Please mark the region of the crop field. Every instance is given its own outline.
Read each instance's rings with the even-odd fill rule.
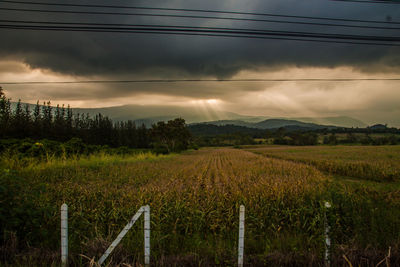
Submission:
[[[400,263],[400,188],[397,182],[384,181],[385,187],[375,185],[383,183],[359,179],[361,183],[348,183],[311,164],[269,157],[281,149],[282,159],[289,148],[265,148],[254,148],[256,153],[239,149],[226,148],[204,149],[175,155],[157,156],[150,154],[85,158],[20,166],[3,158],[0,173],[2,242],[1,253],[3,266],[55,266],[59,264],[60,252],[60,219],[59,208],[65,201],[69,206],[70,265],[75,266],[88,266],[91,259],[97,260],[141,205],[149,204],[151,208],[151,263],[155,266],[234,266],[237,260],[239,205],[246,205],[245,266],[323,266],[324,244],[324,200],[333,204],[327,212],[328,223],[331,227],[332,249],[332,263],[336,266],[349,266],[347,261],[364,266],[376,266],[391,251],[388,260],[393,266]],[[141,217],[107,261],[108,266],[135,266],[143,263],[143,222]],[[388,156],[384,161],[391,166],[399,166]],[[393,153],[396,158],[400,150],[397,146]],[[381,151],[382,155],[392,155],[391,152]],[[365,160],[373,156],[363,155]]]
[[[270,157],[289,160],[297,162],[310,164],[325,172],[333,174],[377,181],[400,181],[400,146],[307,146],[303,147],[275,146],[270,146],[250,147],[245,148],[255,153],[264,155]]]

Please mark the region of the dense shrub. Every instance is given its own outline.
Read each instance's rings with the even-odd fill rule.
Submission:
[[[4,139],[0,140],[0,153],[6,154],[10,157],[16,157],[22,159],[34,158],[41,159],[47,159],[53,157],[59,157],[63,158],[78,157],[82,155],[88,155],[96,153],[116,154],[120,155],[136,153],[141,150],[129,148],[125,146],[116,148],[112,148],[106,145],[95,145],[85,144],[80,138],[73,138],[66,142],[61,142],[45,139],[41,140],[23,139]]]

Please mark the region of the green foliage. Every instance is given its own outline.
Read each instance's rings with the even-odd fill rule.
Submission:
[[[49,231],[52,227],[57,228],[52,222],[54,222],[53,217],[56,212],[56,207],[47,202],[43,199],[38,201],[47,189],[48,184],[40,182],[32,184],[20,176],[17,172],[6,169],[0,169],[0,198],[2,202],[0,209],[0,222],[1,226],[0,233],[0,241],[2,245],[6,241],[10,233],[16,233],[19,240],[27,240],[26,245],[37,246],[48,246],[57,242],[57,238]]]
[[[317,145],[318,143],[318,136],[316,133],[310,132],[303,133],[301,132],[290,132],[292,133],[287,133],[287,135],[281,135],[274,139],[274,144],[287,145],[303,146],[310,145]]]
[[[123,147],[116,152],[123,153],[133,148],[149,148],[153,146],[155,152],[165,154],[172,152],[179,152],[187,149],[190,143],[191,135],[187,128],[183,119],[179,118],[166,122],[160,122],[149,130],[143,125],[138,127],[131,121],[114,123],[109,117],[98,114],[92,118],[87,114],[74,114],[70,107],[61,106],[53,107],[49,101],[40,106],[38,101],[32,115],[27,104],[23,110],[20,99],[17,104],[16,109],[12,112],[10,106],[10,100],[6,98],[1,88],[0,91],[0,122],[2,126],[0,130],[0,139],[15,139],[30,140],[24,143],[14,146],[21,155],[36,157],[47,157],[51,155],[67,157],[73,155],[93,153],[102,149],[108,150],[108,148],[98,146]],[[52,143],[46,139],[66,142],[62,146]],[[46,141],[33,145],[29,138]],[[3,141],[0,145],[0,153],[7,147]]]
[[[233,133],[231,134],[224,134],[213,136],[198,136],[194,138],[194,142],[197,146],[202,147],[206,147],[215,146],[220,147],[227,146],[248,145],[254,144],[257,142],[255,142],[253,137],[249,135],[240,133]]]
[[[106,146],[85,144],[80,138],[73,138],[66,142],[61,142],[45,139],[36,141],[31,139],[0,139],[0,158],[3,159],[0,163],[4,165],[15,166],[16,164],[20,164],[24,166],[28,166],[35,162],[39,163],[44,162],[50,162],[55,159],[59,159],[63,160],[77,158],[84,156],[101,153],[111,155],[131,155],[139,153],[145,150],[124,147],[112,148]]]
[[[85,144],[96,145],[107,145],[113,147],[126,146],[130,148],[149,148],[151,140],[150,135],[150,130],[144,126],[136,127],[135,123],[131,121],[114,123],[111,119],[101,114],[91,117],[87,114],[74,114],[70,107],[61,106],[53,107],[50,101],[45,102],[41,106],[38,101],[32,113],[28,105],[22,106],[21,99],[17,103],[16,108],[12,111],[10,99],[8,100],[0,88],[0,138],[5,139],[9,139],[16,138],[20,139],[31,138],[36,140],[43,139],[47,139],[65,142],[73,138],[80,138]],[[67,151],[70,146],[66,147]]]
[[[272,144],[302,146],[317,145],[321,143],[330,145],[347,144],[382,145],[395,145],[400,143],[400,130],[395,128],[380,127],[358,128],[340,128],[318,129],[295,127],[289,126],[266,130],[233,125],[223,125],[219,126],[211,124],[193,124],[188,127],[194,136],[195,142],[200,146],[222,146],[245,145],[255,144],[257,140],[263,139]]]
[[[328,136],[324,136],[323,143],[323,144],[336,145],[339,143],[337,138],[335,134],[336,133],[333,133]]]
[[[157,154],[157,155],[159,154],[163,154],[165,155],[170,153],[170,148],[169,150],[168,145],[157,142],[153,144],[153,152]]]
[[[185,120],[180,118],[176,118],[178,119],[168,121],[167,123],[163,122],[159,122],[152,126],[151,132],[153,139],[153,145],[155,153],[167,154],[171,152],[179,152],[187,149],[190,141],[191,135],[185,124]]]
[[[72,138],[67,142],[63,144],[62,145],[63,152],[68,155],[80,154],[84,154],[88,149],[84,142],[81,139],[77,138]]]

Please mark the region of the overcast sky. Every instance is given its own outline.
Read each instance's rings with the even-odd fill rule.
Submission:
[[[2,85],[2,82],[25,81],[125,80],[144,79],[239,79],[380,78],[400,78],[400,47],[310,42],[287,40],[253,39],[222,37],[143,34],[12,30],[0,28],[0,83],[9,98],[34,103],[38,100],[50,100],[54,103],[68,103],[75,107],[98,107],[131,104],[150,105],[195,106],[206,102],[218,109],[230,111],[245,115],[254,115],[284,117],[297,117],[350,116],[370,124],[379,122],[400,127],[400,81],[270,82],[186,82],[182,83],[78,84]],[[111,1],[115,5],[222,10],[362,20],[389,21],[393,24],[379,24],[378,26],[399,28],[394,30],[352,28],[212,19],[192,19],[159,17],[37,13],[0,10],[1,20],[12,20],[167,25],[242,28],[251,29],[400,37],[400,18],[400,4],[379,4],[317,0],[192,1]],[[198,15],[251,18],[256,17],[227,14],[206,14],[157,11],[111,10],[121,12]],[[0,2],[0,8],[24,8],[66,10],[94,10],[78,8],[35,6]],[[110,4],[110,1],[68,1],[68,3]],[[262,19],[289,20],[295,19],[258,17]],[[331,22],[344,24],[367,25],[359,23]],[[105,9],[94,9],[98,11],[110,11]]]

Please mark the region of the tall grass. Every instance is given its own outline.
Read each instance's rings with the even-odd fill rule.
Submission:
[[[61,157],[49,154],[47,154],[45,158],[31,157],[21,157],[19,154],[10,152],[1,154],[0,157],[0,167],[4,169],[21,170],[36,170],[40,169],[53,168],[87,166],[95,166],[111,164],[118,164],[135,162],[140,161],[152,161],[173,156],[174,155],[157,155],[149,151],[145,152],[139,151],[140,152],[123,155],[111,154],[105,152],[101,152],[88,155],[81,155],[77,154],[67,157]]]

